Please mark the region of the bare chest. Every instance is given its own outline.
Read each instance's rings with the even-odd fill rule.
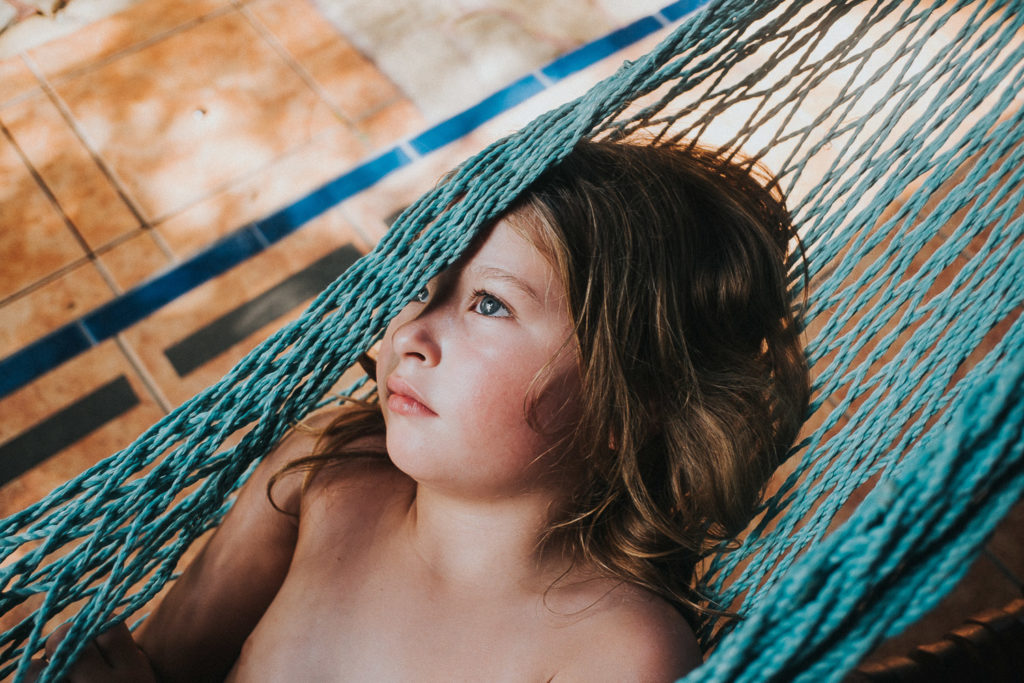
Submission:
[[[467,595],[441,589],[394,544],[381,537],[336,548],[323,547],[299,549],[284,585],[245,645],[234,674],[234,680],[386,681],[437,680],[548,681],[573,646],[570,622],[547,611],[542,600],[490,600],[485,594]]]

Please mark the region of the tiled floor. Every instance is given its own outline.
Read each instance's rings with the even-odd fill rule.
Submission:
[[[555,15],[542,0],[493,2],[481,8],[458,3],[411,3],[401,12],[352,0],[120,0],[116,12],[42,44],[26,44],[0,56],[0,361],[0,496],[0,516],[10,514],[124,445],[163,414],[224,374],[246,351],[300,311],[319,286],[379,239],[391,218],[461,159],[610,73],[622,60],[643,54],[665,31],[631,33],[627,45],[551,86],[541,77],[506,92],[515,102],[528,87],[544,91],[514,106],[489,105],[480,127],[447,125],[444,121],[582,44],[657,11],[666,1],[579,3]],[[942,622],[1005,598],[995,567],[983,559],[959,604]],[[1002,554],[1020,559],[1018,545],[1006,540],[1024,521],[1018,520],[997,540]]]
[[[377,60],[396,63],[394,40],[376,50],[355,47],[379,37],[382,27],[339,0],[317,4],[308,0],[195,1],[141,0],[67,35],[15,50],[0,62],[4,88],[0,96],[0,189],[3,211],[0,248],[5,264],[0,282],[0,358],[6,358],[0,391],[0,441],[10,453],[36,425],[123,376],[135,392],[137,405],[92,426],[118,436],[105,450],[68,443],[54,457],[74,452],[78,469],[131,440],[158,411],[167,411],[222,375],[246,351],[289,316],[297,315],[310,291],[297,298],[290,284],[309,288],[308,266],[347,245],[353,253],[366,252],[385,231],[388,220],[462,158],[610,72],[624,57],[640,55],[658,36],[651,36],[590,67],[521,106],[489,105],[476,131],[473,123],[446,126],[443,122],[558,56],[658,8],[650,1],[619,17],[600,12],[583,28],[568,15],[541,32],[502,12],[437,13],[430,3],[403,15],[403,29],[421,43],[430,32],[443,38],[403,68],[383,69]],[[0,513],[10,513],[72,472],[47,463],[4,487]],[[243,318],[249,321],[185,367],[172,363],[170,348],[194,349],[205,337],[197,332],[220,321],[218,331]],[[396,83],[416,76],[426,65],[439,74],[475,69],[473,78],[452,79],[416,98]],[[491,73],[466,56],[475,39],[489,61],[514,52],[513,66]],[[258,299],[264,303],[259,326],[244,315]],[[483,34],[507,35],[509,25],[519,31],[518,39],[482,41]],[[117,364],[81,361],[100,352],[121,360]],[[70,383],[64,375],[80,365],[90,374]],[[37,449],[30,459],[42,463],[50,453]],[[348,15],[361,20],[339,31]],[[313,192],[328,183],[327,199]],[[473,26],[486,15],[492,27]],[[435,91],[446,93],[443,112]],[[4,481],[18,473],[8,465]]]

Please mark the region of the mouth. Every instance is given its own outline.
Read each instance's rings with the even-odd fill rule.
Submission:
[[[393,412],[404,415],[413,416],[436,416],[435,412],[425,403],[416,390],[402,378],[390,376],[386,382],[387,398],[387,407]]]

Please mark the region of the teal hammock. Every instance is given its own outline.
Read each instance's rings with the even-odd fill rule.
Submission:
[[[70,633],[53,656],[44,680],[56,680],[86,641],[112,623],[114,615],[139,613],[173,576],[177,561],[196,538],[217,524],[246,473],[299,419],[335,398],[340,376],[381,334],[388,320],[435,274],[455,260],[474,234],[581,138],[647,134],[663,140],[694,139],[766,162],[788,195],[808,256],[807,351],[815,376],[813,403],[804,438],[773,481],[771,495],[735,549],[709,555],[701,589],[745,615],[731,626],[712,620],[699,636],[710,656],[686,681],[837,680],[883,639],[899,632],[934,605],[959,580],[997,522],[1024,491],[1024,142],[1024,4],[1017,2],[830,1],[813,3],[723,0],[711,3],[646,56],[623,67],[584,96],[539,117],[523,130],[490,146],[404,212],[381,243],[317,298],[304,315],[252,351],[226,377],[161,420],[130,446],[53,492],[47,499],[0,523],[0,613],[9,629],[0,638],[0,678],[21,672],[59,622],[75,614]],[[804,287],[794,264],[792,287]]]

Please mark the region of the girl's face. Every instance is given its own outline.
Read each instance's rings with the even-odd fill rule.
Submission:
[[[378,354],[377,381],[387,432],[387,449],[394,464],[418,482],[474,497],[489,498],[543,490],[557,485],[552,477],[552,458],[540,458],[576,416],[579,385],[576,347],[563,289],[555,270],[522,232],[509,225],[507,218],[499,220],[477,249],[434,279],[388,326]],[[528,393],[543,389],[533,412],[535,430],[527,420]],[[512,216],[517,226],[531,219],[528,214]],[[546,368],[540,387],[533,383],[542,367]]]

